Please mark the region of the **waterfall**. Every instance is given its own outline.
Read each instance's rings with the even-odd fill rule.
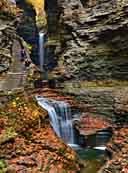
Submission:
[[[41,71],[43,71],[44,59],[44,39],[45,33],[40,32],[39,35],[39,55],[40,67]]]
[[[63,139],[65,143],[70,144],[74,144],[74,135],[73,131],[72,120],[70,106],[69,104],[63,101],[56,101],[51,99],[47,99],[43,97],[37,96],[36,97],[39,105],[48,111],[49,116],[50,120],[50,122],[53,128],[57,135]]]

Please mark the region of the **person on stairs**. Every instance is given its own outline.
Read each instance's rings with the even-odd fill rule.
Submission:
[[[25,62],[24,61],[27,57],[27,55],[24,47],[22,47],[21,50],[21,62]]]
[[[26,69],[28,69],[31,63],[32,62],[28,59],[25,59],[25,64],[24,64]]]

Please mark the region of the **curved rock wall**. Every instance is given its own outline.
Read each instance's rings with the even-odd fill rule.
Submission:
[[[128,19],[127,15],[128,11],[128,0],[100,0],[96,1],[92,0],[84,1],[86,0],[69,0],[58,0],[58,3],[60,11],[60,36],[61,46],[58,57],[59,57],[59,66],[61,69],[64,68],[63,73],[69,75],[74,78],[78,78],[84,80],[107,80],[105,79],[128,80],[128,67],[127,69],[128,61],[127,55],[128,51],[128,38],[127,34],[128,28]]]

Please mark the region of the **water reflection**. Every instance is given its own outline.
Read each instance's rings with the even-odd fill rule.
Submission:
[[[90,135],[86,138],[86,145],[89,147],[105,147],[106,145],[109,141],[112,136],[112,130],[110,129],[105,129],[107,130],[102,130],[97,132],[96,134]]]
[[[103,163],[101,163],[101,160],[90,160],[86,161],[86,166],[83,168],[82,168],[80,173],[97,173],[99,170],[103,165]]]
[[[77,150],[78,155],[80,159],[81,159],[85,166],[82,169],[81,167],[81,172],[79,173],[97,173],[101,167],[105,164],[106,160],[108,159],[106,151],[102,150],[92,149],[81,149]]]
[[[112,136],[112,130],[110,129],[106,129],[98,132],[96,134],[90,135],[85,139],[86,143],[86,147],[78,147],[74,148],[78,154],[79,158],[81,159],[85,166],[82,168],[80,173],[97,173],[101,167],[105,164],[106,160],[110,159],[109,158],[108,152],[104,149],[106,149],[107,142],[108,143]]]

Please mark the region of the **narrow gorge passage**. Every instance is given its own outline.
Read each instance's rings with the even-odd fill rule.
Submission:
[[[61,173],[127,173],[128,171],[128,105],[128,11],[128,0],[46,0],[0,0],[0,173]],[[22,47],[27,51],[31,65],[25,69],[24,62],[20,62]]]

